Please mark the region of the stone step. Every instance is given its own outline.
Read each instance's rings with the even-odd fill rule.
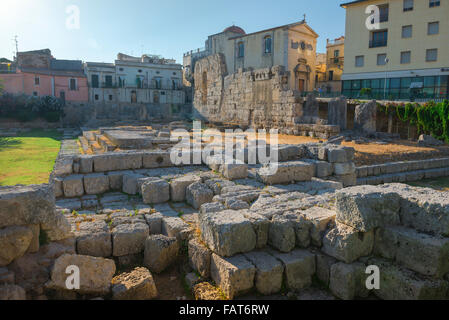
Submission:
[[[418,181],[424,179],[432,179],[436,178],[449,176],[449,167],[444,167],[442,168],[438,168],[421,170],[404,172],[399,173],[385,174],[376,176],[372,176],[364,178],[357,178],[357,185],[375,185],[396,182],[413,182]]]

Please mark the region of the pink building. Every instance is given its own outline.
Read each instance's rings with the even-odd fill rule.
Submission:
[[[67,60],[58,60],[53,58],[49,50],[40,50],[28,52],[18,54],[16,71],[8,73],[0,73],[0,78],[4,88],[4,92],[15,94],[23,94],[35,96],[52,96],[60,98],[66,101],[77,102],[88,102],[88,89],[87,78],[84,73],[83,66],[81,61]]]

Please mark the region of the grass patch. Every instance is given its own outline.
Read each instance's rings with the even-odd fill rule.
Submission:
[[[432,179],[427,179],[415,182],[408,183],[409,185],[419,187],[425,187],[435,189],[441,191],[449,191],[449,177],[440,177],[442,178]]]
[[[52,170],[61,145],[62,135],[55,130],[46,131],[42,130],[33,130],[29,132],[22,133],[16,137],[0,137],[0,186],[22,184],[26,185],[35,184],[47,183]]]

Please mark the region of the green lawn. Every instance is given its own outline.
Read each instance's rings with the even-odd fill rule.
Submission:
[[[38,130],[34,130],[19,135],[16,137],[0,137],[0,186],[21,184],[25,185],[47,183],[60,148],[62,135],[55,130],[48,131]]]
[[[421,181],[409,183],[409,185],[421,187],[426,187],[435,189],[441,191],[449,191],[449,177],[441,177],[443,178],[431,179],[421,180]]]

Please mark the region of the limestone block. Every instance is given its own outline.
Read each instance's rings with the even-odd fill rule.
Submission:
[[[281,216],[275,216],[272,220],[269,227],[268,242],[272,247],[282,252],[290,252],[295,248],[296,240],[295,232],[293,224],[290,220],[286,219]]]
[[[139,253],[139,252],[143,251],[145,241],[149,234],[149,228],[147,224],[141,223],[135,224],[122,224],[115,227],[112,231],[113,255],[116,257]]]
[[[170,158],[170,152],[168,151],[151,151],[153,152],[148,152],[143,154],[142,158],[143,164],[143,168],[149,169],[154,168],[158,168],[169,167],[174,166]]]
[[[142,168],[142,154],[135,152],[133,153],[115,153],[98,155],[94,156],[94,172],[105,172],[112,171],[129,170],[138,169]]]
[[[79,172],[83,174],[93,173],[93,156],[91,155],[81,155],[79,158],[79,165],[80,167]]]
[[[277,293],[281,290],[283,277],[284,267],[282,263],[278,260],[266,252],[257,252],[255,251],[250,253],[246,253],[245,256],[256,268],[255,283],[256,288],[258,292],[264,295],[268,295]]]
[[[376,101],[371,101],[371,102],[356,106],[355,111],[354,125],[354,129],[369,133],[376,133],[376,127],[377,105]]]
[[[249,219],[256,235],[256,248],[259,249],[263,248],[267,245],[268,241],[268,237],[270,225],[269,219],[263,216],[251,211],[243,210],[245,211],[241,211],[245,218]]]
[[[329,287],[332,293],[339,298],[345,300],[353,300],[354,298],[367,297],[369,293],[366,287],[366,280],[368,275],[365,274],[366,266],[361,263],[346,264],[341,262],[340,263],[336,263],[331,266]]]
[[[214,196],[213,191],[206,186],[208,185],[198,182],[197,182],[188,186],[186,190],[186,199],[189,204],[196,209],[199,209],[204,203],[211,202]]]
[[[195,176],[191,175],[187,175],[182,177],[176,178],[170,181],[170,195],[171,201],[176,202],[182,202],[186,200],[186,190],[188,186],[196,182],[200,182],[200,177]]]
[[[255,266],[247,259],[243,255],[239,255],[229,258],[223,258],[215,254],[212,254],[211,265],[211,277],[229,299],[233,299],[235,297],[248,291],[254,287],[254,282],[256,271]]]
[[[189,262],[190,266],[200,274],[203,278],[208,278],[210,274],[210,267],[212,252],[197,239],[193,239],[189,241],[188,248]]]
[[[262,182],[269,185],[282,184],[288,184],[292,182],[310,181],[315,174],[315,166],[313,163],[309,163],[300,161],[290,161],[260,168],[257,172],[257,179]]]
[[[319,253],[316,253],[316,274],[318,279],[327,287],[328,287],[330,283],[331,273],[331,267],[338,262],[338,260],[334,258],[324,254],[320,253],[322,252],[317,252]]]
[[[157,204],[167,202],[170,198],[170,186],[167,181],[161,179],[157,180],[147,180],[142,184],[141,188],[142,192],[143,202],[147,204]]]
[[[132,171],[115,171],[113,172],[108,172],[107,177],[108,175],[109,180],[109,184],[110,190],[119,191],[121,191],[123,187],[123,175],[132,173]]]
[[[369,231],[377,227],[399,224],[400,199],[397,193],[389,192],[382,188],[373,186],[359,186],[345,189],[338,192],[336,198],[337,221],[353,227],[360,231],[364,232]]]
[[[96,220],[92,222],[90,221],[79,223],[79,229],[75,233],[77,239],[76,240],[77,253],[83,255],[98,257],[108,257],[112,256],[112,245],[111,234],[109,230],[108,226],[105,221],[100,220]]]
[[[341,224],[337,222],[336,227],[327,232],[323,240],[323,244],[322,251],[327,254],[339,260],[347,263],[351,263],[362,257],[369,256],[372,252],[374,241],[374,234],[373,230],[366,233],[359,232],[351,227]]]
[[[83,195],[84,194],[83,177],[82,175],[72,175],[65,178],[64,178],[63,182],[63,186],[64,196],[67,198],[79,197]]]
[[[248,168],[247,164],[243,163],[224,163],[220,168],[220,170],[223,176],[227,179],[231,180],[244,179],[248,177]]]
[[[109,190],[109,177],[101,173],[96,173],[98,174],[89,174],[84,176],[84,189],[86,194],[91,195],[103,194]]]
[[[161,230],[163,234],[170,237],[174,237],[180,240],[180,241],[185,240],[189,237],[191,230],[189,225],[180,218],[178,217],[164,217],[162,220]]]
[[[301,213],[305,220],[310,223],[310,234],[313,245],[320,247],[322,246],[322,240],[326,231],[328,230],[329,226],[335,224],[336,212],[330,210],[325,208],[319,207],[313,207],[306,210]]]
[[[251,251],[256,247],[257,239],[256,235],[249,219],[245,218],[241,212],[237,211],[226,210],[218,213],[200,213],[199,218],[199,225],[203,240],[210,249],[221,256],[232,256],[239,253],[243,253]]]
[[[135,195],[139,193],[138,180],[146,177],[142,175],[133,173],[128,173],[130,174],[124,174],[123,177],[123,181],[122,188],[123,192],[128,194],[131,195]]]
[[[349,162],[345,163],[335,163],[333,164],[334,168],[334,173],[337,175],[346,175],[353,174],[356,172],[356,168],[354,163],[352,162]]]
[[[376,230],[375,238],[374,253],[384,258],[390,259],[407,268],[427,276],[432,276],[440,278],[449,272],[449,239],[436,236],[436,237],[421,233],[412,229],[397,227],[387,227]]]
[[[144,259],[144,264],[151,272],[160,273],[175,262],[178,256],[179,250],[180,249],[179,242],[176,238],[159,235],[152,235],[147,238],[145,242]]]
[[[158,294],[157,288],[151,273],[150,273],[148,269],[140,267],[135,269],[128,273],[123,273],[117,276],[112,279],[112,296],[114,300],[150,300],[156,298]]]
[[[15,276],[14,272],[9,270],[5,267],[1,267],[0,270],[0,285],[10,284],[14,284],[15,282]]]
[[[0,267],[6,266],[16,259],[24,255],[28,249],[33,238],[33,233],[31,229],[27,227],[21,226],[12,226],[0,230]]]
[[[149,227],[149,231],[150,235],[161,234],[162,234],[162,222],[163,216],[161,213],[157,212],[156,213],[148,214],[145,215],[145,219]]]
[[[382,259],[370,259],[368,264],[378,266],[381,271],[380,274],[380,281],[381,285],[379,290],[373,290],[374,294],[381,299],[386,300],[443,300],[447,298],[448,282],[441,280],[437,280],[422,276],[409,270],[400,267]]]
[[[201,206],[200,211],[202,213],[209,213],[218,212],[226,210],[226,208],[222,203],[218,202],[212,202],[210,203],[206,203]]]
[[[40,246],[39,242],[40,232],[40,225],[36,224],[34,225],[28,225],[27,227],[32,231],[33,235],[29,246],[27,250],[27,253],[35,253],[39,251],[39,246]]]
[[[63,190],[63,185],[62,183],[63,179],[59,177],[55,177],[53,180],[54,188],[54,194],[56,198],[62,197],[64,195]]]
[[[21,287],[17,285],[11,284],[6,284],[4,285],[0,285],[0,301],[19,301],[26,300],[26,291]]]
[[[286,284],[289,290],[297,291],[309,287],[312,283],[312,277],[316,271],[316,259],[314,254],[306,250],[296,250],[289,253],[282,253],[270,252],[274,257],[278,259],[283,263],[285,276]]]
[[[81,255],[64,254],[56,260],[51,275],[51,279],[49,283],[46,284],[47,288],[58,290],[67,290],[66,283],[67,275],[66,271],[68,266],[77,266],[80,271],[80,289],[74,291],[81,294],[96,295],[94,294],[105,295],[109,293],[112,279],[116,269],[114,261],[109,259],[99,258]]]

